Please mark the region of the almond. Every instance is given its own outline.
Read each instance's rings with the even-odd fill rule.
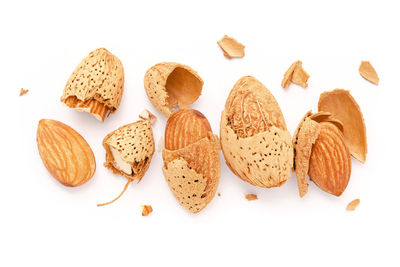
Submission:
[[[37,144],[40,155],[45,166],[52,176],[64,185],[73,187],[82,185],[92,178],[95,172],[96,167],[94,155],[90,147],[81,135],[70,127],[58,121],[46,119],[39,120],[37,131]]]
[[[329,122],[320,122],[320,132],[313,146],[309,164],[309,175],[311,180],[323,190],[333,195],[340,196],[346,188],[350,178],[351,170],[351,159],[349,150],[345,142],[343,134],[337,126]]]
[[[234,86],[229,95],[225,105],[225,110],[222,112],[220,130],[222,150],[228,167],[241,179],[254,185],[262,187],[272,187],[281,186],[291,175],[290,170],[293,164],[293,152],[291,136],[287,130],[285,121],[279,105],[273,96],[265,86],[252,76],[247,76],[240,79]]]
[[[196,71],[189,67],[189,66],[173,62],[163,62],[153,66],[149,69],[147,71],[144,78],[144,85],[147,95],[152,103],[164,116],[169,117],[176,109],[184,109],[197,100],[201,94],[203,85],[203,81]]]
[[[216,194],[220,176],[219,141],[217,136],[213,134],[209,123],[203,114],[196,110],[190,109],[184,109],[173,113],[169,118],[166,125],[165,134],[165,148],[163,151],[163,158],[164,164],[162,169],[166,180],[173,194],[180,204],[189,211],[193,213],[199,212],[206,207]]]
[[[69,107],[77,110],[91,113],[100,121],[104,121],[105,117],[114,112],[118,109],[122,97],[124,86],[124,70],[121,61],[114,55],[104,48],[100,48],[93,51],[86,57],[82,61],[75,69],[71,75],[64,89],[61,101]]]

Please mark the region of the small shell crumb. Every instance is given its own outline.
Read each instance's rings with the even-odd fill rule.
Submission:
[[[359,69],[360,75],[367,80],[376,85],[380,84],[379,83],[379,78],[377,73],[369,61],[362,61],[360,66]]]
[[[149,121],[151,125],[153,125],[157,119],[157,117],[149,111],[146,109],[145,109],[139,114],[139,118],[144,119],[142,120],[147,120]]]
[[[30,91],[27,89],[21,88],[19,95],[20,96],[22,96],[28,93]]]
[[[248,194],[245,196],[248,201],[257,200],[258,200],[258,196],[255,194]]]
[[[221,195],[221,193],[218,193],[218,197],[222,196]]]
[[[346,210],[349,211],[353,211],[357,208],[360,203],[360,199],[356,199],[352,201],[347,205]]]
[[[142,216],[147,216],[151,213],[152,213],[153,210],[151,205],[143,205]]]
[[[216,43],[220,46],[224,53],[224,56],[229,59],[236,58],[240,58],[244,57],[245,53],[244,50],[245,46],[237,41],[237,40],[233,38],[226,35]]]
[[[289,68],[285,73],[281,85],[283,88],[287,88],[292,82],[297,84],[300,85],[305,88],[308,86],[307,81],[310,76],[302,67],[302,62],[300,61],[295,61]]]

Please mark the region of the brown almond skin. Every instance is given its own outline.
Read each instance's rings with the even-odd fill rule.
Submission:
[[[74,187],[82,185],[92,178],[95,172],[96,166],[94,155],[90,147],[83,137],[72,128],[58,121],[46,119],[39,120],[37,131],[37,144],[40,155],[45,166],[52,176],[64,185]]]
[[[340,196],[346,188],[351,174],[351,159],[349,150],[345,142],[343,134],[337,126],[329,122],[321,122],[320,125],[321,126],[320,133],[313,146],[310,159],[309,172],[310,179],[315,183],[323,190],[336,196]]]
[[[211,127],[208,121],[204,115],[200,112],[196,110],[192,109],[182,109],[172,114],[168,120],[166,125],[165,134],[165,148],[169,150],[177,150],[183,148],[200,140],[208,136],[208,132],[212,132]]]

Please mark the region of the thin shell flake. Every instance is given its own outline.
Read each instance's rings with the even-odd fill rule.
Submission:
[[[217,42],[220,47],[223,51],[225,57],[229,59],[236,58],[240,58],[244,57],[245,53],[244,49],[245,47],[244,45],[240,43],[235,39],[226,35],[224,37]]]

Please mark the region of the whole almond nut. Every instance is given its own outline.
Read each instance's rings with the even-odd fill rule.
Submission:
[[[311,180],[323,190],[333,195],[340,196],[346,188],[351,174],[351,159],[349,150],[345,142],[343,134],[337,126],[329,122],[320,122],[320,132],[313,146],[309,164],[309,175]]]
[[[205,208],[215,195],[219,182],[220,175],[219,142],[218,137],[212,133],[210,125],[208,121],[203,114],[198,111],[191,109],[184,109],[173,113],[169,118],[166,125],[165,134],[165,148],[163,151],[163,156],[164,164],[162,169],[166,180],[173,194],[180,204],[192,213],[196,213]]]
[[[73,187],[81,185],[88,181],[94,175],[96,167],[94,155],[90,147],[81,135],[70,127],[58,121],[46,119],[39,120],[37,131],[37,144],[40,155],[45,166],[52,176],[64,185]]]
[[[114,55],[104,48],[100,48],[93,51],[79,63],[71,75],[64,89],[61,101],[69,107],[81,111],[88,112],[95,116],[100,121],[104,121],[105,118],[118,109],[122,97],[124,86],[124,70],[121,61]]]
[[[281,186],[291,175],[291,170],[293,163],[293,152],[291,136],[287,130],[284,118],[280,108],[276,100],[266,87],[254,77],[247,76],[240,79],[234,86],[230,93],[225,105],[225,110],[222,112],[220,130],[222,150],[228,167],[241,179],[254,185],[262,187],[272,187]]]

